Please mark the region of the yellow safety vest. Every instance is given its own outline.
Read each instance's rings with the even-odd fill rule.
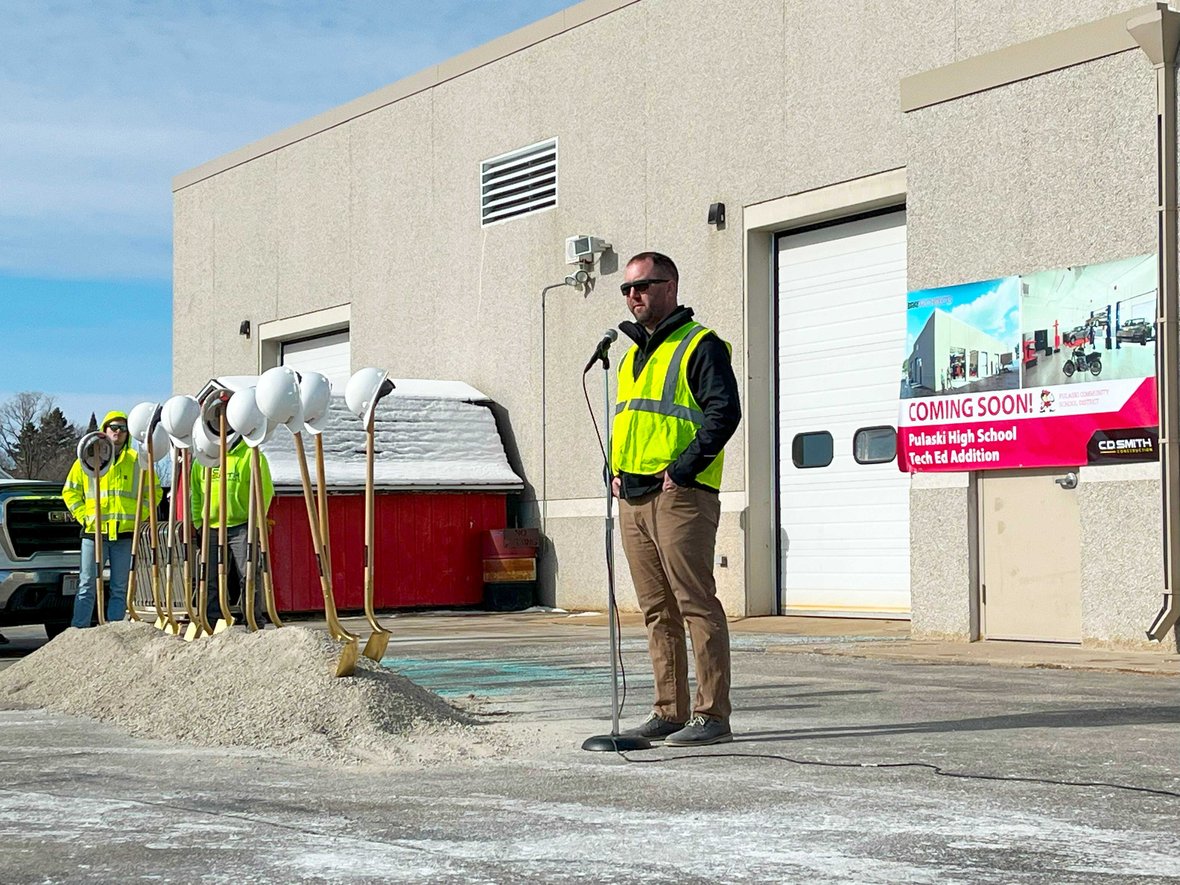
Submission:
[[[250,447],[243,441],[227,453],[226,471],[227,499],[227,528],[248,523],[250,480],[252,465]],[[194,528],[202,527],[204,499],[207,494],[210,499],[210,528],[220,528],[220,467],[214,467],[210,472],[210,484],[207,488],[204,481],[205,467],[194,461],[190,477],[191,485],[191,512]],[[260,480],[263,488],[264,508],[268,510],[274,495],[274,488],[267,458],[260,450]]]
[[[638,346],[630,348],[618,367],[618,384],[611,450],[612,473],[624,472],[652,476],[662,474],[692,442],[704,420],[704,414],[690,391],[687,377],[689,358],[703,339],[711,330],[693,321],[689,321],[671,333],[648,358],[636,379],[633,366]],[[720,489],[724,458],[723,452],[694,478],[697,483],[715,489]]]
[[[129,443],[123,449],[99,481],[102,494],[103,534],[112,541],[121,533],[132,533],[135,528],[135,506],[138,490],[138,481],[148,481],[138,465],[138,453]],[[87,534],[93,534],[95,527],[95,502],[93,496],[93,480],[84,472],[80,461],[76,460],[69,472],[62,490],[63,501]],[[144,503],[141,518],[148,518],[148,496],[145,488]],[[157,480],[157,502],[161,496]]]

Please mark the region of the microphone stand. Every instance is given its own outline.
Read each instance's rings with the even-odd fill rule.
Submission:
[[[650,749],[652,744],[644,737],[619,734],[619,716],[618,667],[619,657],[617,612],[616,608],[613,536],[614,522],[613,484],[609,468],[611,448],[612,413],[610,391],[609,355],[604,348],[601,353],[604,387],[605,447],[607,460],[606,483],[605,551],[606,557],[608,601],[608,625],[610,640],[611,678],[611,705],[612,709],[611,732],[606,735],[597,735],[587,738],[582,745],[582,749],[588,751],[613,752]]]

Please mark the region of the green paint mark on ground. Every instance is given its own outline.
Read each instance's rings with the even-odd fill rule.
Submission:
[[[544,687],[560,688],[609,687],[610,673],[605,669],[548,664],[516,659],[464,660],[385,657],[381,665],[442,696],[495,696],[511,694],[518,689]]]

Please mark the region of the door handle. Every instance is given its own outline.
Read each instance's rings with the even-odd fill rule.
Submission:
[[[1078,478],[1077,474],[1073,472],[1069,472],[1063,476],[1055,479],[1054,482],[1064,489],[1069,490],[1076,488],[1078,484]]]

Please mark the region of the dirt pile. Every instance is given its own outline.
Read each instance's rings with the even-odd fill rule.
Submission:
[[[237,627],[213,637],[187,643],[141,622],[122,622],[85,630],[71,629],[0,674],[0,707],[43,708],[116,724],[134,736],[200,745],[251,748],[334,762],[377,761],[438,756],[438,748],[449,748],[444,755],[462,756],[475,740],[473,721],[433,693],[361,656],[354,677],[334,678],[333,671],[341,646],[322,632],[295,626],[255,633]],[[423,746],[436,748],[423,756]]]

